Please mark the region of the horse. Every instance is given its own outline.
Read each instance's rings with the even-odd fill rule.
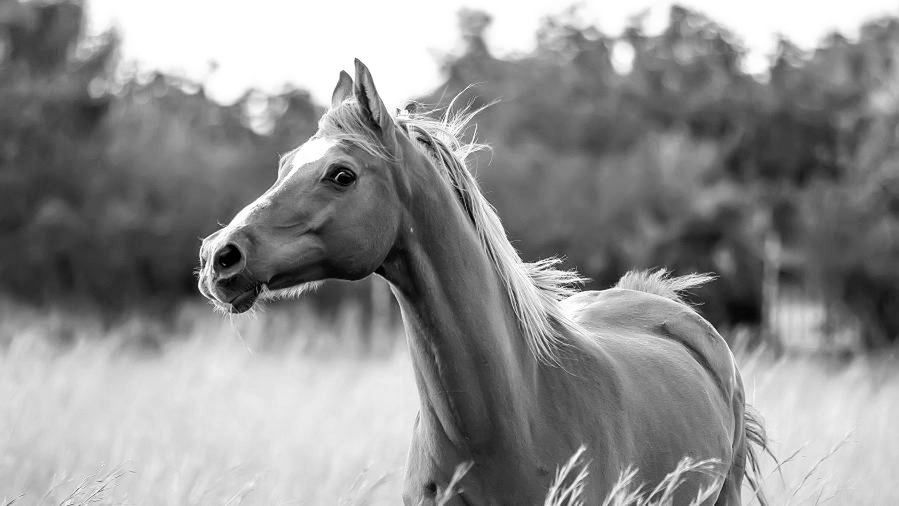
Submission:
[[[757,451],[766,447],[761,425],[746,407],[741,377],[730,349],[718,332],[679,295],[709,280],[708,276],[669,277],[664,271],[627,273],[613,288],[601,291],[577,291],[582,278],[558,267],[558,259],[524,262],[509,242],[499,218],[465,163],[470,154],[482,146],[459,138],[477,110],[439,116],[411,110],[389,113],[366,66],[356,59],[355,78],[341,71],[330,105],[311,138],[281,158],[273,185],[236,215],[229,224],[205,238],[200,249],[199,290],[221,310],[242,314],[259,301],[297,295],[326,279],[359,280],[375,273],[387,281],[400,307],[420,403],[407,460],[403,490],[404,504],[436,504],[460,463],[472,463],[449,504],[541,504],[555,473],[580,446],[586,447],[588,479],[582,494],[586,503],[600,504],[625,468],[637,468],[639,481],[653,488],[685,457],[715,460],[721,476],[689,475],[674,497],[677,504],[686,503],[704,490],[715,487],[704,504],[739,505],[744,477],[757,490]]]

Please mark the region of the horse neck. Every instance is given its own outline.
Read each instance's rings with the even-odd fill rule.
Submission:
[[[528,414],[533,412],[531,394],[541,367],[528,349],[505,290],[472,225],[449,188],[431,181],[429,188],[418,188],[395,252],[387,262],[383,273],[389,281],[401,308],[421,403],[420,426],[437,437],[445,438],[457,448],[469,452],[485,444],[501,444],[505,437],[521,443],[530,439]]]

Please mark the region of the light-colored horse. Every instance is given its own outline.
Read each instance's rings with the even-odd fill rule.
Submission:
[[[478,146],[461,143],[457,136],[468,117],[438,121],[412,112],[391,117],[378,94],[369,71],[357,59],[355,80],[343,72],[315,136],[283,158],[275,184],[224,227],[203,240],[199,290],[225,310],[247,311],[257,299],[298,293],[311,283],[327,278],[357,280],[376,272],[388,281],[401,308],[421,403],[408,458],[404,495],[406,504],[433,503],[461,462],[475,463],[461,481],[462,492],[453,499],[461,504],[540,504],[557,468],[583,444],[587,449],[590,476],[584,496],[589,504],[599,504],[625,467],[636,466],[641,481],[653,487],[685,457],[719,460],[723,482],[707,504],[739,505],[742,479],[755,467],[751,442],[765,444],[758,425],[746,412],[741,379],[730,350],[714,328],[678,297],[678,292],[708,280],[704,277],[667,278],[663,273],[631,273],[610,290],[577,293],[570,288],[578,276],[554,269],[554,262],[523,263],[508,241],[499,219],[464,164],[467,155]],[[714,482],[713,476],[691,475],[676,496],[678,505]]]

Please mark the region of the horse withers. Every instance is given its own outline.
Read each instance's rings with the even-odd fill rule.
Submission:
[[[583,497],[589,504],[600,504],[625,468],[636,467],[639,481],[653,488],[684,458],[716,460],[721,475],[689,474],[675,496],[675,503],[689,502],[700,490],[715,487],[707,504],[740,505],[744,475],[754,482],[754,446],[765,444],[757,423],[747,414],[740,374],[728,346],[711,325],[680,299],[678,293],[709,280],[701,275],[675,279],[660,273],[628,273],[614,289],[577,292],[578,275],[557,269],[555,261],[523,262],[507,239],[498,216],[483,195],[464,160],[481,146],[458,140],[472,113],[434,119],[426,113],[389,114],[366,67],[357,60],[355,80],[343,71],[315,136],[282,158],[275,183],[224,227],[202,241],[199,290],[223,310],[241,314],[259,300],[295,294],[326,278],[357,280],[375,273],[388,281],[401,309],[420,400],[420,412],[414,423],[404,486],[405,504],[433,504],[452,478],[456,466],[470,461],[474,466],[461,478],[461,492],[451,499],[460,504],[541,504],[556,470],[581,446],[585,446],[589,475]]]

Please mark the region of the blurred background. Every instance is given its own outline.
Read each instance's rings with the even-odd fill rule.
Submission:
[[[477,175],[502,216],[510,236],[526,259],[563,254],[569,264],[593,280],[592,288],[607,287],[629,268],[668,266],[679,272],[715,272],[721,279],[695,295],[704,315],[721,328],[740,327],[775,340],[869,348],[889,345],[899,337],[899,52],[899,18],[887,16],[866,21],[847,35],[823,32],[815,47],[800,47],[780,34],[765,65],[750,72],[739,33],[688,7],[658,7],[632,13],[621,30],[610,34],[588,22],[591,10],[582,5],[543,17],[536,23],[533,49],[511,55],[495,54],[488,41],[493,16],[486,11],[463,9],[456,14],[453,40],[424,42],[437,45],[428,68],[409,67],[400,77],[380,72],[377,58],[371,66],[381,88],[426,86],[434,73],[433,91],[406,98],[439,105],[474,83],[462,98],[479,102],[501,100],[479,118],[478,137],[493,146],[493,154],[477,163]],[[0,6],[0,243],[0,290],[18,303],[81,305],[111,317],[134,308],[164,312],[197,297],[193,273],[199,241],[272,183],[278,156],[311,136],[326,101],[291,83],[272,93],[249,87],[229,102],[207,95],[205,79],[235,88],[254,80],[216,79],[215,61],[199,79],[153,69],[128,57],[126,27],[89,32],[89,3],[1,1]],[[337,285],[309,302],[331,308],[349,299],[365,308],[390,306],[386,289]],[[312,76],[304,70],[302,53],[294,61],[266,60],[267,46],[254,46],[257,58],[273,67],[291,66],[294,75],[327,91],[347,59],[327,59],[328,73]],[[157,39],[164,45],[166,28],[158,25]],[[298,44],[290,52],[318,51]]]
[[[871,477],[883,468],[856,468],[887,434],[887,421],[898,414],[894,356],[899,332],[899,10],[870,1],[830,8],[810,2],[766,2],[729,7],[708,2],[614,4],[594,1],[562,9],[553,2],[472,8],[450,1],[428,10],[408,1],[339,6],[267,2],[225,7],[211,2],[151,2],[0,0],[0,350],[0,391],[10,400],[0,420],[0,494],[29,503],[30,494],[105,466],[137,472],[123,496],[137,502],[207,503],[241,494],[203,474],[215,461],[225,475],[259,460],[260,474],[250,470],[236,482],[269,491],[256,501],[311,496],[301,485],[285,485],[257,437],[235,456],[212,444],[178,461],[178,451],[159,461],[158,445],[189,446],[209,430],[207,414],[191,411],[191,429],[169,424],[195,400],[231,415],[232,402],[256,414],[296,364],[316,373],[298,380],[311,391],[281,393],[283,426],[252,426],[257,435],[271,428],[273,449],[297,414],[288,403],[310,395],[352,432],[354,414],[333,414],[346,387],[336,370],[358,378],[360,404],[376,386],[401,393],[370,408],[404,418],[382,422],[399,446],[344,449],[347,470],[308,479],[331,494],[386,451],[384,468],[400,467],[415,403],[411,379],[390,350],[403,340],[394,304],[382,280],[328,284],[318,294],[271,308],[255,320],[224,321],[199,299],[194,275],[200,238],[215,230],[274,181],[278,157],[312,135],[338,73],[358,56],[367,62],[390,107],[402,107],[409,98],[440,106],[465,89],[462,102],[500,102],[479,115],[477,135],[494,150],[473,162],[478,178],[525,260],[558,254],[592,281],[587,288],[608,288],[628,269],[667,266],[677,273],[714,272],[720,279],[691,295],[701,311],[735,347],[781,358],[758,370],[760,405],[782,415],[784,440],[801,446],[804,425],[789,422],[801,411],[809,425],[843,412],[820,444],[843,444],[845,433],[862,429],[867,439],[839,468]],[[98,398],[131,399],[136,391],[157,393],[113,412],[130,421],[104,440]],[[823,415],[799,393],[784,401],[783,386],[831,385],[824,398],[857,398],[858,405],[832,404]],[[836,503],[887,504],[896,496],[853,496],[857,483]],[[309,351],[338,340],[353,359]],[[144,428],[145,453],[133,453],[135,424]],[[265,349],[296,350],[274,366]],[[241,424],[216,431],[225,440],[249,429]],[[304,436],[294,456],[318,455]],[[889,448],[876,462],[899,462],[899,448]],[[244,405],[223,394],[248,387]],[[81,418],[92,422],[65,429],[54,423]],[[329,378],[328,394],[315,393],[321,374]],[[228,363],[246,383],[228,383]],[[33,417],[57,420],[25,431]],[[353,360],[353,369],[335,368],[334,360]],[[162,425],[174,439],[152,439]],[[811,446],[813,462],[830,451]],[[172,394],[184,404],[164,404]],[[190,445],[176,434],[193,434]]]

